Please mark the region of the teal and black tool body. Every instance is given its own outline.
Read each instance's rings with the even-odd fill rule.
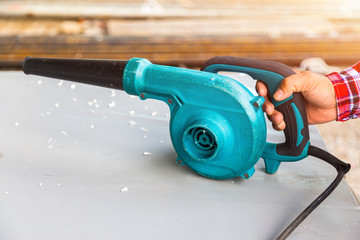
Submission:
[[[243,72],[255,79],[260,79],[266,83],[271,93],[276,90],[283,78],[294,73],[289,67],[276,62],[263,61],[230,57],[219,57],[211,59],[204,65],[202,71],[153,64],[146,59],[134,58],[128,61],[72,59],[34,58],[27,57],[22,65],[25,73],[57,78],[124,90],[129,94],[138,96],[143,100],[149,98],[160,100],[168,104],[171,113],[170,132],[173,145],[178,155],[177,161],[186,165],[201,175],[216,179],[226,179],[240,176],[247,179],[254,173],[254,166],[261,157],[265,160],[267,173],[275,173],[281,161],[297,161],[307,156],[307,148],[309,144],[309,135],[304,106],[301,96],[293,96],[282,102],[273,101],[277,109],[282,112],[287,126],[286,137],[286,142],[282,144],[275,144],[266,142],[266,125],[262,106],[264,102],[264,98],[253,94],[241,83],[229,77],[217,74],[220,71]]]
[[[321,159],[333,165],[338,172],[337,177],[329,187],[285,229],[278,239],[285,239],[337,186],[346,172],[350,170],[350,165],[344,163],[329,153],[309,144],[309,133],[304,99],[301,93],[295,93],[290,97],[281,102],[277,102],[271,97],[284,78],[294,74],[290,68],[282,64],[275,62],[232,57],[216,57],[206,62],[200,71],[175,67],[152,64],[147,59],[135,58],[125,61],[85,59],[72,59],[38,58],[27,57],[23,63],[23,71],[27,74],[32,74],[123,90],[129,94],[138,96],[143,100],[150,98],[160,100],[168,104],[171,113],[170,124],[170,132],[173,145],[178,155],[178,162],[186,165],[199,174],[214,179],[227,179],[240,176],[246,179],[252,176],[254,172],[254,166],[260,158],[264,159],[267,173],[275,173],[278,169],[281,162],[297,161],[311,155]],[[246,86],[230,77],[218,74],[221,71],[240,72],[262,81],[267,85],[269,92],[269,97],[276,109],[283,114],[286,127],[284,133],[286,142],[278,144],[266,142],[266,124],[262,106],[265,98],[252,93]]]

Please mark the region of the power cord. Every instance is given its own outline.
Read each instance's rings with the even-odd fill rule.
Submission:
[[[308,155],[316,157],[332,165],[337,171],[337,176],[333,182],[328,186],[324,192],[318,196],[294,221],[280,234],[277,240],[284,240],[303,222],[305,218],[327,198],[339,184],[344,176],[351,168],[350,164],[343,162],[328,152],[324,150],[314,146],[310,145],[308,149]]]

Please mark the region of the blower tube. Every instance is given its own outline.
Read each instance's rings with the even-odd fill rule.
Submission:
[[[49,58],[44,58],[26,57],[22,65],[24,73],[60,79],[104,87],[123,90],[123,76],[125,67],[128,61],[112,60],[81,59]]]

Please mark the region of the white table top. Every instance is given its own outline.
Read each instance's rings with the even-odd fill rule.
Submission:
[[[258,161],[255,174],[249,180],[237,179],[219,181],[207,179],[192,172],[186,167],[176,165],[176,154],[172,147],[168,131],[169,111],[165,103],[152,100],[141,101],[129,96],[125,92],[33,76],[28,76],[20,72],[0,72],[0,239],[8,240],[43,239],[84,239],[88,240],[109,239],[209,239],[275,239],[293,219],[321,193],[336,176],[335,170],[329,165],[312,157],[295,163],[283,163],[276,174],[265,174],[263,160]],[[360,239],[360,208],[345,181],[292,233],[289,239]],[[324,143],[315,127],[310,127],[312,144],[324,148]],[[283,138],[282,134],[269,129],[268,138],[277,141]]]

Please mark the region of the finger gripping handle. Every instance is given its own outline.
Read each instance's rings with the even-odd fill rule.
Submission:
[[[308,145],[309,139],[309,132],[306,111],[303,97],[301,93],[295,93],[290,97],[282,101],[275,101],[272,97],[283,79],[296,73],[292,69],[287,66],[277,62],[225,56],[220,56],[208,60],[203,66],[201,70],[216,73],[220,71],[225,71],[240,72],[248,74],[254,79],[263,81],[267,85],[269,92],[269,98],[272,102],[277,110],[283,114],[286,127],[284,131],[286,142],[281,144],[276,144],[273,153],[268,150],[267,152],[272,156],[266,156],[274,160],[285,161],[292,161],[301,159],[307,155],[307,150],[305,149]]]

